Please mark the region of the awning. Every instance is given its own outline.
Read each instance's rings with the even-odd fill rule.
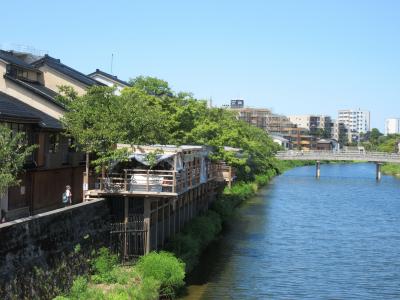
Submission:
[[[149,166],[151,165],[147,159],[147,154],[143,153],[135,153],[130,155],[129,154],[129,159],[138,161],[139,162],[144,165]],[[156,164],[157,164],[163,161],[166,161],[173,166],[173,159],[171,162],[171,158],[176,154],[157,154],[156,157]]]

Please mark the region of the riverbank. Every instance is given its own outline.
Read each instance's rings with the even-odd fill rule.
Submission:
[[[208,245],[220,236],[224,223],[230,219],[238,205],[257,194],[258,190],[270,182],[273,177],[295,167],[309,165],[314,162],[301,162],[293,161],[283,162],[279,161],[276,169],[270,169],[264,174],[254,176],[254,180],[250,182],[237,182],[230,188],[226,188],[206,213],[191,220],[181,233],[174,236],[164,248],[169,252],[151,253],[142,257],[136,265],[129,267],[117,264],[117,258],[109,253],[105,249],[101,249],[97,257],[93,259],[91,271],[84,276],[80,276],[75,279],[69,292],[55,299],[60,300],[76,300],[83,295],[87,299],[91,298],[102,299],[131,299],[133,294],[135,299],[157,299],[162,295],[166,295],[170,298],[174,298],[184,284],[183,280],[186,274],[192,272],[199,262],[199,258]],[[150,263],[143,264],[147,267],[140,267],[141,261],[150,260]],[[171,284],[165,289],[166,283]],[[171,285],[172,280],[175,284]]]
[[[389,164],[384,164],[381,169],[383,174],[399,177],[400,177],[400,165],[396,164],[392,164],[388,163]]]
[[[165,248],[169,252],[152,252],[140,258],[134,266],[125,266],[118,263],[118,256],[111,254],[105,247],[99,250],[88,263],[90,271],[86,274],[75,278],[69,291],[55,298],[57,300],[102,299],[106,300],[117,299],[141,299],[145,300],[158,299],[162,296],[172,300],[185,284],[184,279],[186,275],[193,270],[198,263],[200,256],[206,247],[219,236],[223,225],[232,215],[236,207],[243,201],[255,195],[260,187],[267,184],[277,173],[274,169],[263,175],[256,175],[254,182],[240,182],[225,190],[206,213],[191,220],[181,233],[174,236]]]
[[[265,174],[255,176],[255,180],[251,182],[239,182],[235,184],[230,188],[226,187],[221,196],[214,202],[209,210],[204,214],[193,219],[185,228],[182,232],[173,237],[166,247],[166,249],[174,254],[185,262],[186,266],[186,272],[190,273],[198,263],[199,258],[202,252],[211,242],[217,238],[221,231],[223,225],[232,215],[236,207],[242,202],[254,195],[261,186],[265,185],[277,174],[276,170],[271,169]]]

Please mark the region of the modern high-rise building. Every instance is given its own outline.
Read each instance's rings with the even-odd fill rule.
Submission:
[[[398,118],[387,118],[385,122],[385,135],[392,134],[399,134],[400,132],[400,119]]]
[[[366,110],[360,110],[362,109],[354,110],[351,109],[347,110],[339,110],[338,113],[338,121],[339,123],[343,123],[348,130],[354,131],[358,133],[366,133],[371,130],[370,129],[370,112]]]
[[[349,139],[348,137],[349,142],[353,142],[358,140],[361,133],[366,133],[370,131],[370,112],[366,110],[357,109],[357,110],[350,109],[348,110],[338,110],[338,122],[344,125],[348,132]]]

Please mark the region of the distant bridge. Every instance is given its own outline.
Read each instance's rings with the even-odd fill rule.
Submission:
[[[286,151],[280,151],[276,153],[276,158],[280,160],[301,160],[316,161],[316,177],[319,178],[320,176],[320,161],[361,161],[372,162],[376,163],[376,179],[379,180],[381,179],[381,163],[396,163],[400,164],[400,153],[371,152],[363,151],[345,151],[341,150],[323,151],[314,150],[312,151],[288,150]]]

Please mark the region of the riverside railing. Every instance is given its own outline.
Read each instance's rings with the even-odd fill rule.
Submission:
[[[275,157],[281,160],[318,160],[357,161],[384,162],[396,163],[400,163],[400,154],[398,153],[372,152],[366,151],[347,151],[339,150],[341,151],[330,150],[332,151],[324,150],[312,150],[308,151],[294,150],[290,150],[286,151],[278,151]]]

